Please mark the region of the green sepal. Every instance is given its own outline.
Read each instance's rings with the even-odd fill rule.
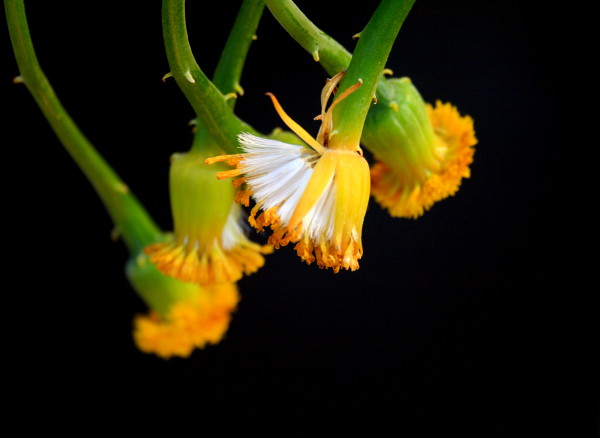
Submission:
[[[434,141],[434,131],[428,116],[425,103],[410,79],[402,78],[382,79],[387,85],[381,88],[378,97],[378,103],[372,106],[364,125],[361,141],[362,145],[376,157],[395,171],[404,173],[413,172],[421,167],[425,172],[425,166],[416,166],[410,165],[420,161],[433,159],[431,146]]]

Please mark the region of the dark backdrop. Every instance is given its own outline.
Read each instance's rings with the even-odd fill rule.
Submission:
[[[137,352],[131,338],[132,317],[145,309],[122,273],[127,253],[122,243],[110,241],[111,223],[95,193],[55,137],[24,87],[9,83],[18,72],[9,50],[7,32],[2,31],[3,59],[0,69],[4,103],[3,131],[11,135],[3,143],[6,176],[4,218],[9,263],[4,274],[17,282],[3,288],[10,303],[10,363],[29,372],[13,374],[19,389],[13,404],[22,409],[57,407],[57,412],[109,417],[143,406],[152,417],[134,417],[145,423],[172,418],[161,412],[170,407],[187,407],[197,414],[186,422],[211,424],[214,413],[225,413],[233,420],[252,416],[268,425],[272,419],[292,413],[300,422],[289,423],[283,436],[295,436],[295,426],[317,416],[339,425],[367,418],[375,429],[387,418],[399,431],[418,430],[405,436],[433,436],[435,431],[477,436],[530,436],[563,422],[557,392],[568,386],[553,369],[565,340],[566,314],[550,310],[563,270],[561,251],[565,199],[557,207],[555,198],[563,182],[557,167],[567,131],[563,85],[565,55],[548,17],[518,2],[444,1],[417,0],[397,39],[388,64],[397,76],[409,76],[427,101],[449,101],[474,118],[478,143],[471,175],[456,196],[438,203],[419,220],[393,219],[372,201],[364,225],[364,254],[359,272],[336,274],[301,263],[290,246],[270,255],[263,270],[239,282],[242,300],[224,340],[185,359],[164,360]],[[160,81],[168,69],[162,42],[159,2],[122,2],[118,7],[106,2],[27,2],[30,26],[41,65],[73,118],[165,230],[171,228],[167,183],[169,155],[189,148],[192,111],[173,81]],[[327,74],[280,28],[266,9],[241,82],[246,92],[237,105],[237,114],[263,132],[282,124],[263,93],[273,91],[296,121],[316,132],[319,93]],[[191,42],[200,66],[210,75],[234,18],[238,2],[205,3],[189,1],[188,23]],[[352,36],[364,27],[376,3],[297,2],[316,24],[352,51]]]

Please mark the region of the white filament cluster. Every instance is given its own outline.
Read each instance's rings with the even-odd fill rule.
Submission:
[[[238,137],[241,146],[245,153],[244,159],[239,166],[245,176],[255,202],[262,203],[261,210],[267,210],[273,207],[278,207],[277,214],[284,227],[288,225],[313,173],[315,163],[322,156],[315,151],[302,146],[290,144],[275,140],[258,137],[248,133],[242,133]],[[335,183],[333,177],[316,203],[305,216],[302,220],[303,231],[313,240],[322,238],[331,239],[333,235],[335,196]]]

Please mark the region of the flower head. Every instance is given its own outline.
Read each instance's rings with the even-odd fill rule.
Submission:
[[[230,283],[237,281],[245,274],[251,274],[264,265],[264,254],[271,252],[272,248],[260,245],[248,239],[244,229],[244,212],[234,200],[234,190],[230,185],[215,180],[213,175],[204,164],[205,154],[196,152],[174,155],[170,172],[171,200],[174,225],[174,232],[166,236],[165,240],[146,247],[144,251],[161,272],[184,281],[202,284]]]
[[[388,80],[391,95],[386,97],[390,105],[377,105],[372,108],[364,126],[362,142],[374,155],[376,162],[371,168],[372,184],[372,193],[375,199],[395,217],[418,218],[436,202],[455,194],[463,179],[470,176],[470,165],[473,161],[474,149],[476,142],[472,119],[468,116],[461,116],[455,107],[448,103],[436,102],[435,106],[425,104],[416,89],[408,78]]]
[[[249,216],[249,223],[260,231],[266,228],[273,230],[268,242],[276,248],[292,242],[298,255],[309,264],[315,261],[320,268],[332,268],[336,273],[341,269],[356,270],[363,251],[361,237],[363,221],[368,202],[370,182],[368,163],[363,157],[359,145],[332,146],[330,140],[336,134],[332,119],[333,110],[338,103],[347,97],[361,85],[360,81],[335,98],[328,109],[327,104],[342,77],[343,72],[330,79],[326,84],[321,95],[321,114],[315,118],[322,122],[316,140],[286,114],[273,94],[267,93],[282,119],[309,147],[291,144],[243,133],[238,138],[244,154],[219,156],[205,160],[209,164],[225,161],[236,169],[218,173],[217,178],[240,177],[233,181],[236,186],[246,185],[237,195],[242,204],[248,206],[251,198],[256,202]]]
[[[178,357],[187,357],[197,348],[203,348],[210,344],[215,344],[221,341],[229,326],[231,315],[239,301],[238,289],[234,283],[225,283],[202,286],[198,284],[184,282],[160,273],[153,264],[149,263],[146,256],[140,255],[127,263],[127,274],[131,283],[150,308],[148,315],[137,315],[134,320],[133,338],[136,345],[142,352],[151,353],[163,358]]]

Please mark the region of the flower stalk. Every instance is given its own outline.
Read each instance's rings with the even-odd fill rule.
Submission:
[[[298,44],[311,54],[314,60],[319,62],[327,72],[332,76],[347,68],[350,63],[352,56],[344,47],[312,23],[300,9],[295,4],[292,0],[264,0],[267,7],[274,17]]]
[[[13,50],[20,73],[20,78],[29,91],[60,141],[93,186],[115,224],[116,230],[123,239],[130,252],[135,253],[159,237],[160,230],[138,200],[130,191],[127,186],[98,152],[77,126],[58,98],[38,61],[31,38],[23,0],[5,0],[5,6],[7,22]]]
[[[193,108],[200,122],[225,151],[232,153],[238,152],[237,135],[242,130],[243,124],[232,112],[226,98],[210,79],[206,75],[197,63],[190,47],[186,25],[185,10],[185,0],[163,0],[162,13],[163,34],[166,52],[171,74]]]
[[[353,55],[349,52],[343,46],[320,29],[296,6],[292,0],[265,0],[268,9],[275,18],[297,43],[313,56],[321,65],[327,73],[333,76],[341,71],[349,68]],[[370,66],[376,71],[386,66],[377,64],[378,60],[387,59],[391,46],[396,38],[399,30],[415,2],[414,0],[386,0],[380,4],[374,16],[371,20],[370,30],[365,29],[359,33],[359,38],[356,50],[362,51],[365,65],[369,62],[376,62]],[[387,80],[380,80],[377,84],[377,100],[386,106],[390,103],[386,98],[389,94]],[[344,81],[344,87],[352,85],[356,79],[354,72],[349,72]],[[371,86],[362,87],[363,99],[368,95],[367,91]],[[367,82],[366,75],[360,71],[362,80]],[[379,46],[375,41],[378,37],[383,45]],[[354,69],[358,72],[359,66],[355,65]],[[366,67],[361,66],[360,70]]]
[[[333,115],[333,122],[338,132],[332,139],[333,143],[351,144],[360,142],[365,119],[375,97],[375,92],[382,75],[390,53],[401,26],[413,5],[414,0],[383,0],[380,4],[364,29],[360,34],[355,50],[346,73],[339,86],[338,94],[341,94],[357,82],[362,80],[363,85],[353,93],[352,99],[346,99],[339,104]]]

